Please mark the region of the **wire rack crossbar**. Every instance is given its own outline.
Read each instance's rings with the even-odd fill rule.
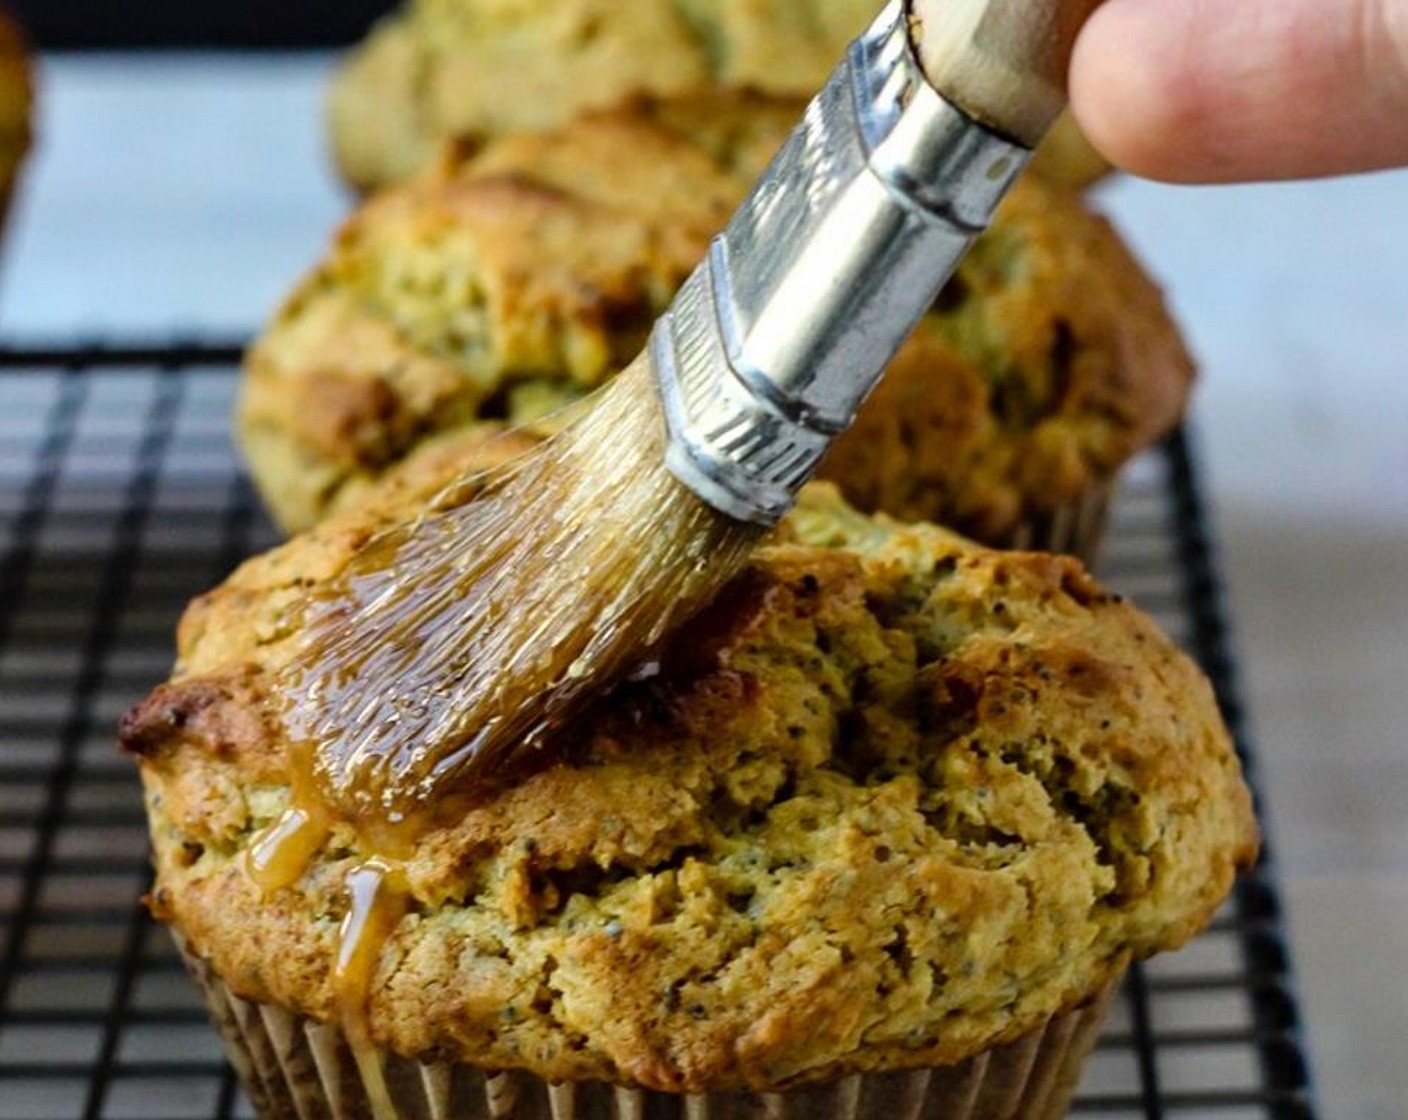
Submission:
[[[112,730],[121,711],[166,675],[176,619],[187,600],[217,582],[242,558],[276,541],[225,434],[242,347],[235,342],[186,340],[170,344],[0,347],[0,930],[0,1120],[221,1120],[252,1117],[169,940],[136,902],[149,877],[140,791],[131,766],[115,753]],[[1277,887],[1264,859],[1205,933],[1184,951],[1137,966],[1091,1060],[1074,1114],[1134,1120],[1314,1120]],[[1242,711],[1224,604],[1192,447],[1179,432],[1133,468],[1115,509],[1101,574],[1154,614],[1207,668],[1253,779],[1256,771]]]

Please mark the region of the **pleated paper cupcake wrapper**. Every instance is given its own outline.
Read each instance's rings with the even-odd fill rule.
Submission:
[[[551,1084],[521,1072],[488,1074],[467,1065],[418,1063],[383,1051],[358,1056],[340,1029],[305,1020],[277,1007],[247,1001],[233,994],[203,961],[187,955],[187,964],[205,996],[211,1015],[261,1120],[1058,1120],[1065,1116],[1084,1060],[1093,1046],[1118,983],[1118,978],[1076,1008],[1053,1018],[1043,1028],[956,1066],[890,1073],[858,1074],[820,1085],[779,1093],[736,1092],[682,1095],[590,1083]]]
[[[1089,565],[1093,565],[1100,545],[1114,488],[1113,482],[1090,486],[1075,499],[1044,513],[1030,515],[1018,523],[1004,538],[986,542],[1000,548],[1042,551],[1074,555]]]

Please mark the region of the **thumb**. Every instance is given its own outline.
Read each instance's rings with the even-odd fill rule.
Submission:
[[[1094,13],[1078,40],[1071,73],[1072,107],[1093,143],[1112,161],[1135,173],[1170,181],[1201,182],[1312,177],[1408,164],[1408,0],[1109,0]]]

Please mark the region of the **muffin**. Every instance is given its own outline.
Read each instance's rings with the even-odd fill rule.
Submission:
[[[797,120],[798,102],[717,92],[677,101],[647,101],[581,119],[556,132],[512,137],[472,152],[452,146],[433,170],[366,203],[341,229],[328,255],[297,288],[248,355],[238,423],[240,442],[260,489],[281,525],[296,531],[361,500],[369,487],[484,421],[532,424],[604,382],[640,351],[650,328]],[[1182,413],[1192,379],[1192,366],[1159,292],[1110,227],[1074,197],[1029,177],[1021,182],[893,364],[851,434],[841,438],[821,472],[862,509],[951,525],[986,542],[1090,552],[1108,484],[1123,462],[1170,430]]]
[[[23,34],[4,10],[0,8],[0,228],[4,225],[17,185],[21,168],[32,142],[33,81]]]
[[[329,824],[274,885],[250,870],[269,866],[260,850],[285,827],[301,767],[280,721],[279,673],[299,648],[305,608],[381,527],[426,516],[425,497],[447,479],[512,454],[514,436],[372,495],[368,503],[250,562],[185,614],[175,675],[125,718],[121,740],[139,759],[157,867],[151,907],[176,932],[262,1117],[582,1116],[884,1118],[901,1105],[947,1120],[1059,1118],[1108,998],[1127,962],[1183,943],[1209,919],[1257,848],[1249,796],[1207,680],[1144,616],[1097,584],[1074,558],[986,550],[942,529],[859,515],[830,486],[815,483],[743,573],[643,670],[549,744],[551,763],[427,826],[411,852],[392,860],[345,825]]]
[[[587,0],[413,0],[381,23],[347,62],[334,83],[329,105],[333,154],[344,179],[364,192],[405,180],[432,162],[446,139],[473,144],[509,134],[556,129],[588,111],[609,108],[640,95],[675,97],[719,89],[750,90],[774,96],[808,98],[822,87],[850,43],[876,17],[876,0],[638,0],[628,4]],[[1037,163],[1052,182],[1079,189],[1109,170],[1068,116],[1059,124]]]

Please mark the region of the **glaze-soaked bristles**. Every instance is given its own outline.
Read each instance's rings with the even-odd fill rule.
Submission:
[[[762,531],[713,511],[678,482],[665,468],[665,425],[650,362],[643,356],[599,394],[599,400],[563,432],[497,474],[457,483],[461,491],[479,489],[473,501],[448,500],[418,521],[376,536],[333,583],[317,590],[306,617],[307,643],[285,677],[290,734],[311,749],[313,777],[321,795],[341,817],[394,824],[453,787],[458,791],[511,771],[588,701],[640,663],[668,632],[702,606],[741,566]]]

